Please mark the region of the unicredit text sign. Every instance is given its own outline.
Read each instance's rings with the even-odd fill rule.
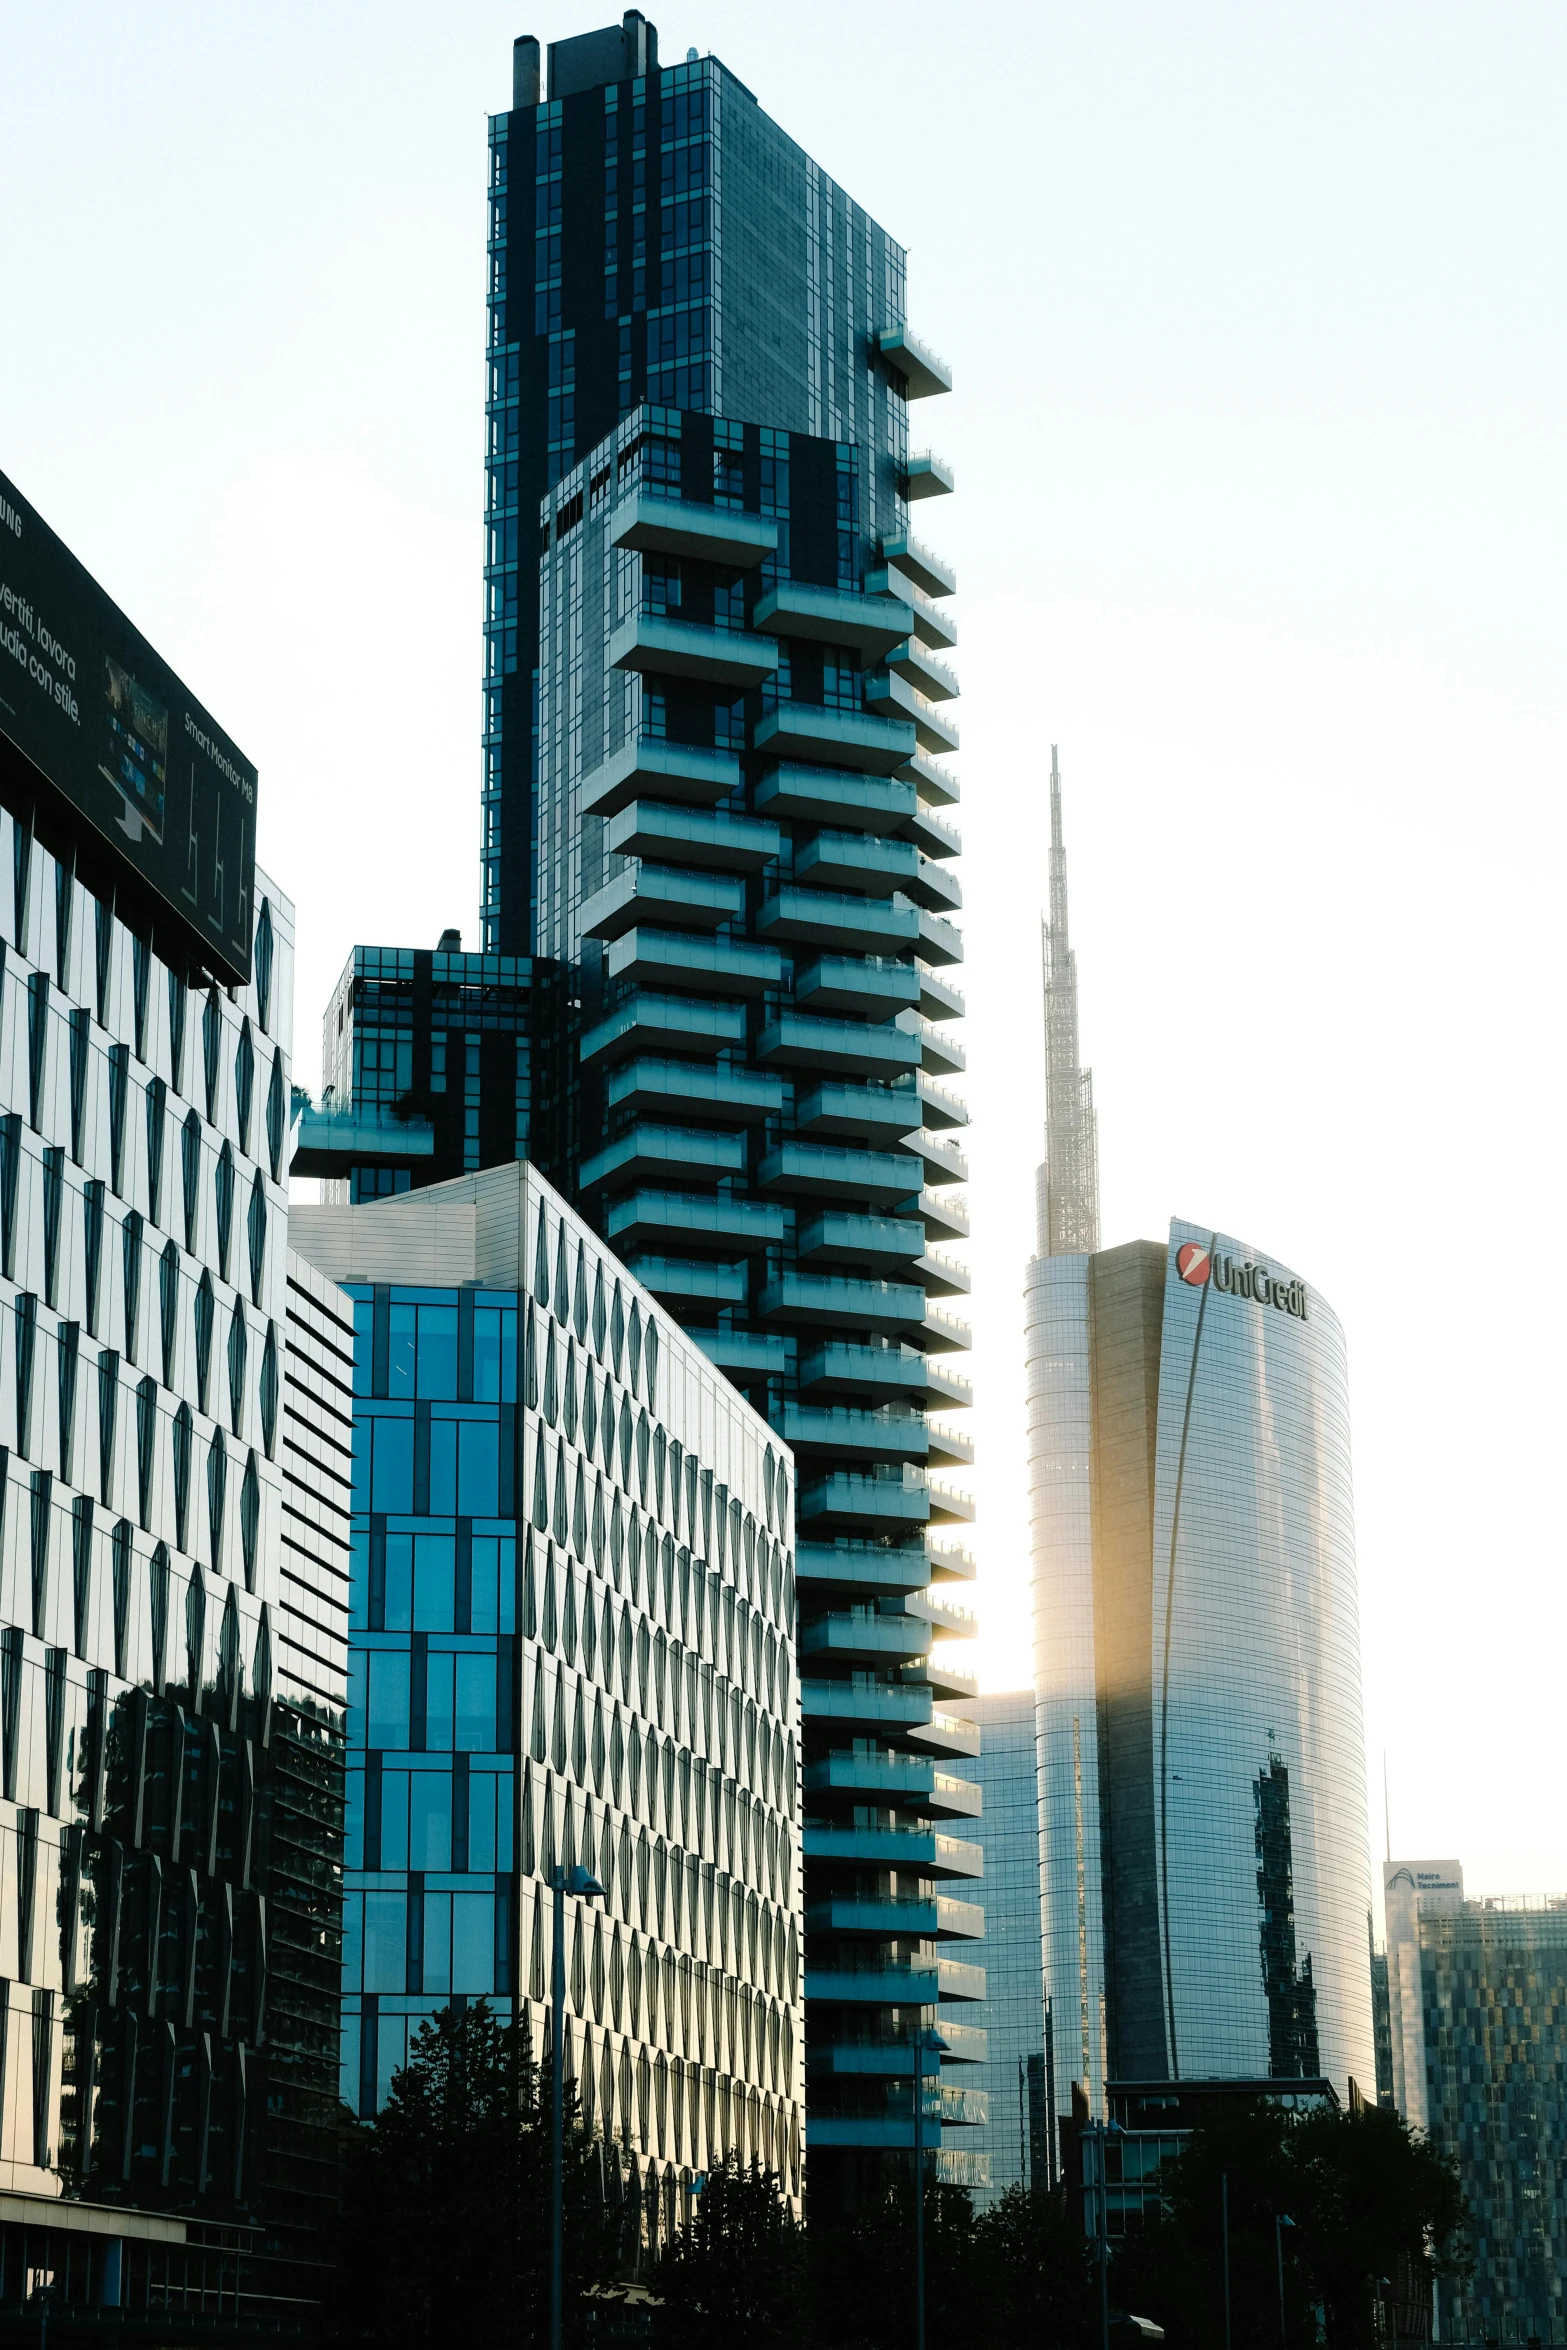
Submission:
[[[1307,1299],[1304,1285],[1297,1277],[1286,1280],[1269,1272],[1265,1266],[1248,1261],[1240,1263],[1211,1249],[1205,1244],[1187,1241],[1178,1248],[1175,1266],[1183,1283],[1199,1288],[1210,1283],[1219,1292],[1243,1296],[1303,1320],[1307,1318]]]

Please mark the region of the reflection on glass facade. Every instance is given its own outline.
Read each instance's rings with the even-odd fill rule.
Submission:
[[[1058,2112],[1077,2076],[1099,2106],[1105,2080],[1329,2079],[1346,2099],[1351,2078],[1373,2095],[1375,2072],[1367,1950],[1369,1883],[1347,1393],[1342,1334],[1328,1306],[1298,1278],[1228,1237],[1174,1222],[1169,1241],[1035,1263],[1029,1283],[1030,1412],[1047,1984],[1055,2022]]]
[[[518,957],[462,953],[457,933],[447,933],[435,950],[356,946],[342,972],[324,1017],[322,1036],[323,1107],[391,1115],[378,1157],[332,1177],[325,1198],[343,1203],[371,1200],[522,1158],[539,1160],[542,1141],[558,1153],[567,1148],[557,1068],[565,1012],[549,967]],[[417,1121],[420,1147],[396,1158],[396,1121]]]
[[[1436,2279],[1439,2338],[1456,2342],[1556,2341],[1567,2325],[1562,2252],[1567,2224],[1567,1899],[1464,1899],[1462,1869],[1455,1861],[1389,1863],[1384,1867],[1394,2079],[1399,2110],[1457,2165],[1470,2216],[1466,2247],[1474,2263],[1472,2274]]]
[[[1035,1700],[1032,1688],[979,1696],[971,1708],[982,1742],[980,1754],[967,1767],[977,1782],[984,1808],[967,1828],[983,1851],[985,2003],[977,2013],[986,2035],[985,2060],[973,2069],[974,2091],[983,2097],[973,2141],[988,2163],[989,2183],[980,2200],[991,2200],[1013,2185],[1046,2187],[1053,2184],[1052,2061],[1042,1968]]]
[[[344,1649],[325,1613],[311,1630],[284,1570],[295,1465],[282,1423],[288,1339],[286,1140],[292,1006],[293,908],[257,874],[250,985],[210,986],[163,929],[137,928],[100,843],[32,805],[22,776],[5,768],[0,844],[0,1803],[0,2293],[10,2305],[30,2278],[99,2316],[156,2306],[225,2316],[315,2295],[335,2196],[335,2017]]]
[[[297,1210],[295,1244],[353,1297],[354,1462],[349,1808],[342,2097],[361,2117],[375,2112],[419,2022],[452,2000],[488,1999],[547,2038],[551,1871],[582,1863],[607,1889],[604,1903],[575,1903],[568,1924],[569,2062],[585,2113],[660,2227],[686,2208],[681,2190],[730,2150],[778,2170],[798,2198],[803,2166],[798,1717],[789,1459],[748,1406],[531,1170],[517,1165],[372,1204]]]

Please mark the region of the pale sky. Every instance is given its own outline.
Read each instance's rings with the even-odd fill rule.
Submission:
[[[1037,919],[1045,882],[1048,743],[1061,742],[1085,1046],[1098,1088],[1106,1242],[1162,1234],[1172,1212],[1235,1231],[1307,1276],[1346,1324],[1352,1377],[1374,1859],[1385,1746],[1397,1851],[1462,1855],[1472,1891],[1567,1888],[1560,1754],[1567,1378],[1556,1283],[1562,1152],[1560,909],[1567,858],[1567,462],[1565,12],[1550,4],[929,5],[691,3],[656,15],[666,58],[711,48],[909,250],[911,323],[955,365],[956,393],[915,411],[916,430],[957,465],[960,494],[918,518],[959,569],[967,919],[981,1670],[992,1687],[1017,1683],[1029,1654],[1019,1307],[1041,1107]],[[2,0],[0,462],[261,767],[261,856],[300,909],[298,1068],[315,1079],[315,1022],[353,942],[428,943],[449,923],[477,942],[486,114],[508,104],[512,36],[563,37],[619,12],[573,0],[535,18],[480,0],[106,6]]]

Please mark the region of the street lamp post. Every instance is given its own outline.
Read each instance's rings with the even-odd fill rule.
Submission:
[[[1108,2280],[1109,2252],[1108,2229],[1108,2186],[1107,2141],[1112,2136],[1119,2138],[1123,2134],[1119,2123],[1112,2120],[1108,2122],[1089,2122],[1081,2129],[1079,2143],[1088,2140],[1095,2148],[1096,2195],[1095,2216],[1095,2236],[1100,2282],[1101,2350],[1109,2350],[1110,2322]]]
[[[562,2350],[564,2193],[564,2100],[563,2095],[565,1972],[565,1895],[605,1898],[605,1888],[580,1864],[569,1871],[558,1865],[552,1870],[553,1922],[551,2046],[552,2066],[552,2149],[550,2350]]]
[[[1275,2220],[1281,2341],[1281,2346],[1287,2342],[1287,2331],[1285,2285],[1282,2243],[1282,2232],[1285,2227],[1294,2228],[1295,2223],[1289,2215],[1277,2214]]]
[[[949,2051],[950,2043],[934,2028],[916,2029],[913,2039],[913,2084],[914,2112],[913,2127],[916,2303],[916,2350],[925,2350],[926,2337],[923,2205],[923,2082],[926,2072],[926,2054],[936,2055],[938,2074],[940,2056]]]

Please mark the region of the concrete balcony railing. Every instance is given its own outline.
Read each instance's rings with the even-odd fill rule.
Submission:
[[[723,1123],[755,1124],[781,1113],[785,1098],[784,1081],[765,1072],[638,1056],[611,1071],[604,1093],[610,1109],[626,1109],[651,1117],[710,1118]]]
[[[623,1258],[639,1247],[702,1249],[729,1256],[756,1254],[782,1243],[786,1234],[785,1211],[776,1204],[736,1198],[710,1197],[673,1190],[640,1190],[611,1202],[606,1218],[606,1236]]]
[[[641,609],[620,623],[611,634],[606,656],[610,665],[644,674],[671,676],[743,689],[756,686],[776,671],[779,659],[778,644],[771,638],[689,622]]]
[[[782,958],[773,948],[744,941],[705,939],[688,932],[662,929],[647,923],[612,939],[606,960],[608,976],[642,982],[673,984],[690,990],[719,995],[753,995],[782,984]]]
[[[609,817],[640,795],[663,801],[678,801],[711,806],[737,788],[740,780],[739,758],[729,752],[669,742],[657,737],[637,736],[585,776],[579,788],[580,811]]]
[[[584,1034],[579,1045],[579,1058],[584,1064],[596,1058],[607,1063],[641,1050],[671,1049],[686,1054],[717,1053],[727,1046],[745,1043],[745,1013],[739,1005],[638,991],[625,998],[615,1011]]]
[[[862,1273],[869,1267],[888,1273],[907,1273],[914,1261],[922,1256],[925,1246],[923,1224],[915,1218],[879,1217],[844,1211],[826,1211],[803,1223],[796,1234],[796,1255],[814,1271],[839,1266]]]
[[[859,1021],[830,1020],[787,1011],[763,1030],[756,1055],[766,1065],[853,1075],[895,1075],[922,1067],[921,1041],[895,1025],[875,1026]]]
[[[922,1286],[878,1280],[835,1278],[826,1274],[786,1271],[765,1284],[759,1314],[766,1323],[803,1328],[833,1328],[891,1334],[922,1329],[929,1309]]]
[[[933,1879],[983,1878],[983,1848],[979,1844],[928,1828],[902,1828],[807,1825],[802,1833],[805,1861],[839,1861],[855,1866],[893,1869]]]
[[[912,777],[870,774],[803,765],[781,764],[764,772],[756,790],[756,806],[759,814],[874,833],[891,832],[917,821],[919,808],[917,785]]]
[[[905,493],[910,504],[930,498],[954,493],[956,487],[955,473],[946,460],[933,451],[927,450],[909,456],[905,477]]]
[[[905,325],[881,330],[874,346],[886,364],[903,378],[906,398],[911,401],[947,393],[952,389],[953,377],[949,364],[918,338]]]
[[[712,931],[744,913],[744,889],[739,879],[636,860],[614,875],[582,904],[580,925],[584,936],[611,941],[645,923]]]
[[[919,1006],[923,981],[917,966],[891,957],[824,954],[806,962],[796,961],[794,991],[796,1007],[822,1013],[848,1012],[868,1021],[878,1021]]]
[[[758,630],[786,637],[853,646],[874,658],[882,655],[899,638],[898,615],[887,611],[886,599],[849,590],[788,580],[771,589],[758,601],[751,623]]]
[[[914,757],[919,747],[913,722],[860,710],[846,710],[789,702],[763,717],[755,729],[755,749],[786,761],[812,762],[820,759],[891,776]]]
[[[907,531],[886,535],[882,543],[882,558],[888,567],[899,572],[928,598],[954,594],[957,589],[957,574],[944,560]]]
[[[753,872],[779,855],[780,836],[777,824],[725,811],[709,811],[638,799],[627,804],[606,825],[602,843],[607,852],[730,873]]]
[[[771,519],[709,504],[666,499],[640,489],[620,501],[611,511],[608,527],[609,543],[642,552],[670,553],[737,568],[751,568],[778,549],[777,523]]]
[[[954,649],[959,639],[956,620],[924,593],[902,569],[888,565],[869,573],[866,583],[868,593],[895,600],[907,614],[907,633],[912,633],[924,644],[937,651]]]

